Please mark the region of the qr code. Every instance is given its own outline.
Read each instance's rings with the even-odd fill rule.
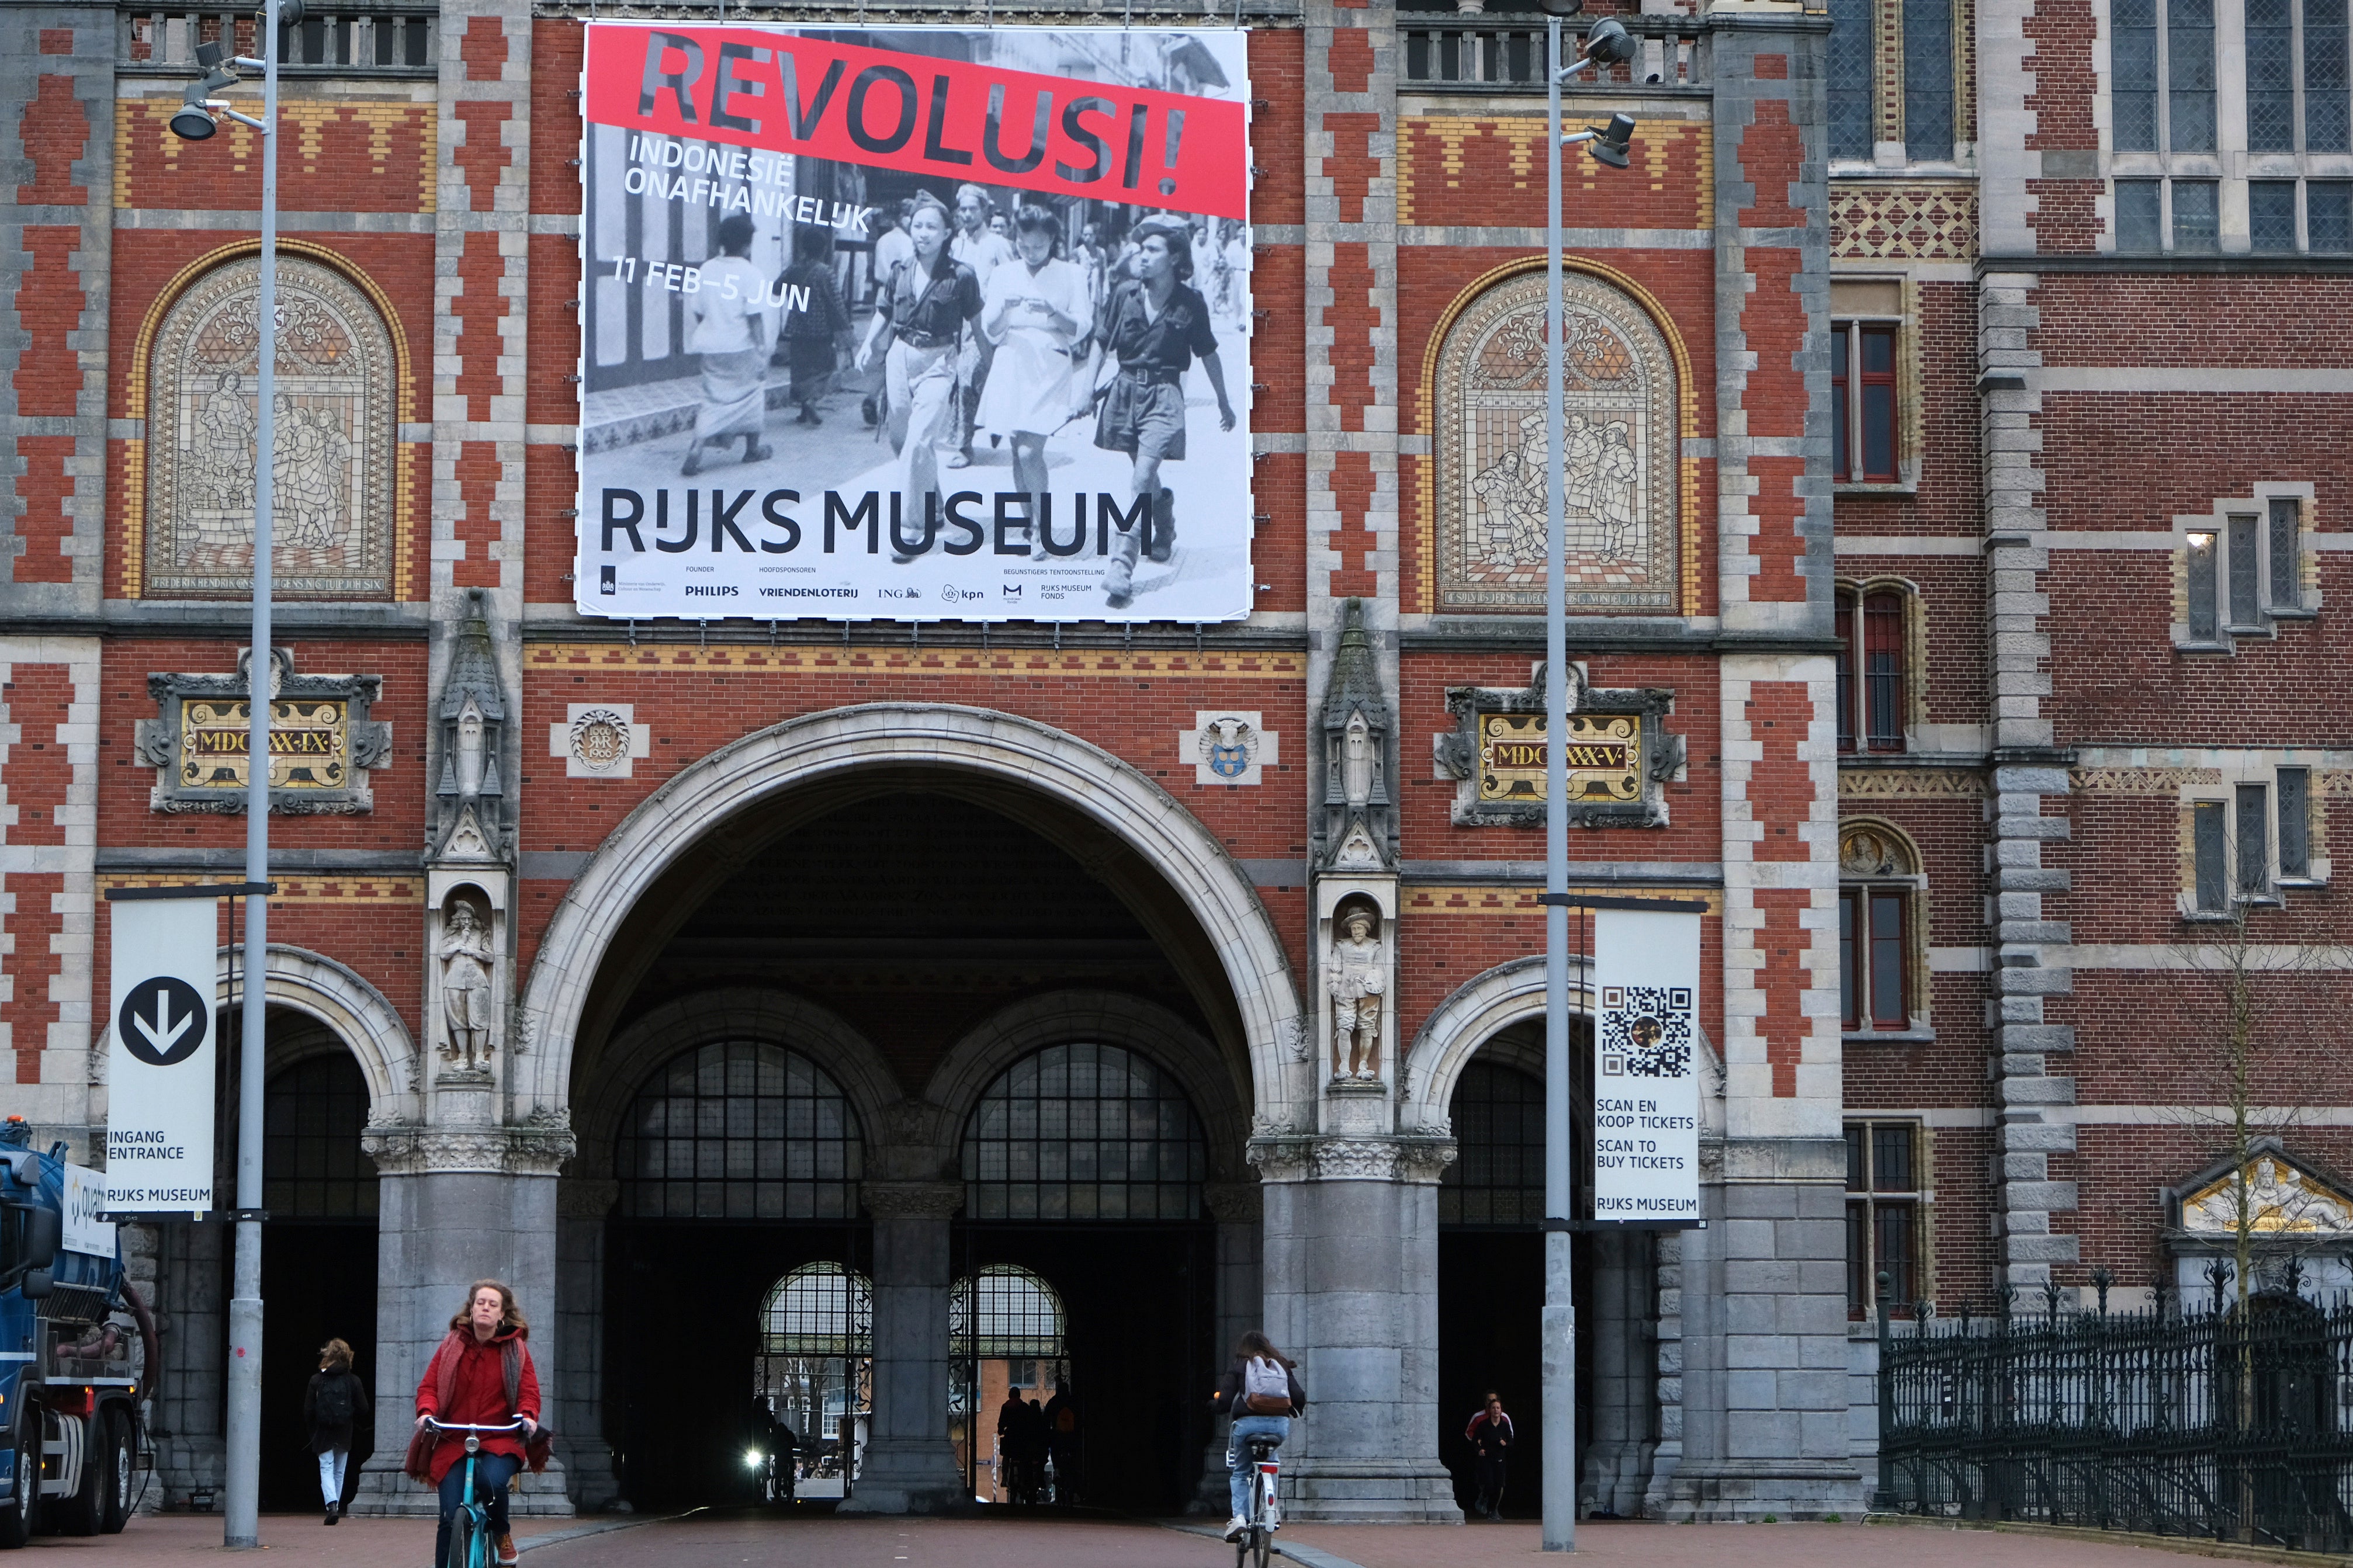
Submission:
[[[1600,1050],[1603,1075],[1679,1079],[1691,1073],[1692,1056],[1693,994],[1687,987],[1611,986],[1603,988]]]

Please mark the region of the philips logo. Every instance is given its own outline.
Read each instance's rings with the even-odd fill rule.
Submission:
[[[688,596],[709,596],[717,597],[734,596],[738,590],[734,584],[689,584],[684,585],[683,592]]]

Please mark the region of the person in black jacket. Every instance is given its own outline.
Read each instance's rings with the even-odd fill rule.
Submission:
[[[1506,1478],[1506,1463],[1515,1435],[1512,1421],[1504,1409],[1498,1393],[1488,1391],[1483,1407],[1469,1423],[1464,1435],[1476,1455],[1478,1485],[1477,1512],[1491,1520],[1500,1518],[1500,1506]]]
[[[353,1370],[353,1352],[347,1342],[336,1337],[321,1348],[320,1370],[310,1381],[304,1394],[303,1418],[311,1451],[318,1457],[326,1526],[336,1525],[341,1516],[347,1466],[355,1427],[364,1431],[372,1413],[364,1384]]]
[[[1222,1376],[1212,1400],[1213,1412],[1232,1415],[1226,1457],[1233,1513],[1225,1533],[1227,1540],[1239,1540],[1247,1529],[1252,1462],[1244,1448],[1246,1438],[1271,1436],[1278,1444],[1288,1437],[1292,1418],[1303,1413],[1307,1400],[1292,1362],[1274,1348],[1262,1332],[1252,1330],[1241,1336],[1229,1367]],[[1262,1384],[1279,1383],[1287,1390],[1281,1412],[1250,1408],[1250,1391],[1253,1382]],[[1269,1520],[1269,1528],[1279,1528],[1279,1521]]]

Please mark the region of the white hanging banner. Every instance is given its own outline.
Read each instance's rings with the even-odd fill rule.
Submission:
[[[111,901],[111,1034],[105,1209],[112,1215],[141,1212],[200,1212],[214,1206],[215,1084],[214,1000],[217,968],[217,903],[209,897]]]
[[[1592,1217],[1597,1223],[1696,1222],[1700,1216],[1698,1181],[1699,1098],[1696,1051],[1702,918],[1696,913],[1602,909],[1595,911],[1594,976],[1598,1005],[1595,1034]]]

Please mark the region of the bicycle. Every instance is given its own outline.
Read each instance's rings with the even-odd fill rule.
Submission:
[[[461,1502],[453,1519],[448,1552],[442,1568],[496,1568],[489,1529],[487,1503],[475,1500],[475,1476],[480,1450],[480,1434],[507,1434],[522,1432],[525,1424],[520,1419],[504,1426],[444,1424],[427,1417],[426,1424],[430,1430],[465,1433],[464,1445],[466,1476]]]
[[[1242,1437],[1251,1465],[1250,1504],[1243,1534],[1237,1541],[1237,1568],[1268,1568],[1272,1552],[1272,1533],[1281,1526],[1277,1491],[1279,1463],[1274,1456],[1282,1439],[1270,1435],[1258,1434]]]

